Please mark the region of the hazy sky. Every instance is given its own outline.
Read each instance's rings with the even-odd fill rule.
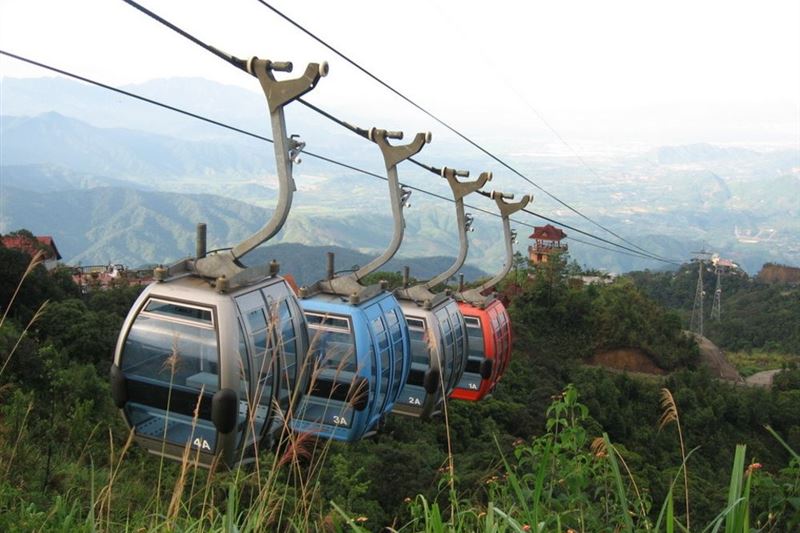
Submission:
[[[424,106],[477,138],[526,135],[541,140],[557,140],[550,127],[572,142],[763,142],[800,143],[800,4],[797,0],[755,1],[718,0],[505,2],[435,0],[431,1],[273,1],[273,5]],[[258,90],[257,82],[118,0],[82,0],[70,1],[0,0],[0,48],[114,84],[136,83],[157,77],[198,76]],[[408,130],[431,129],[432,123],[254,0],[208,1],[203,0],[143,1],[142,3],[206,41],[234,54],[292,61],[301,69],[305,61],[329,60],[331,70],[310,99],[346,118],[372,117],[404,122],[390,126]],[[3,76],[39,76],[48,74],[2,56],[0,70]]]

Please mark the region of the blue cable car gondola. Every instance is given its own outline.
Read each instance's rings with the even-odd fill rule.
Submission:
[[[452,394],[452,398],[473,401],[479,401],[491,393],[503,374],[510,360],[511,350],[511,327],[510,318],[505,307],[490,290],[503,280],[511,269],[515,234],[510,228],[509,218],[513,213],[525,208],[533,196],[524,196],[519,202],[509,203],[504,199],[513,199],[513,195],[493,191],[489,193],[480,193],[495,200],[503,223],[506,257],[505,265],[496,276],[476,288],[456,293],[455,297],[459,300],[459,307],[466,321],[469,351],[469,355],[465,371],[458,385]]]
[[[205,253],[205,225],[199,225],[196,257],[156,271],[156,282],[146,288],[129,312],[118,338],[111,374],[112,396],[137,441],[152,453],[177,460],[185,458],[209,468],[220,462],[230,466],[253,461],[258,449],[270,447],[281,430],[292,401],[308,380],[303,374],[309,344],[305,319],[292,289],[278,273],[277,263],[250,268],[243,267],[238,259],[279,232],[290,210],[294,188],[292,164],[305,144],[286,134],[283,106],[313,89],[321,76],[327,75],[327,64],[309,64],[300,78],[276,81],[272,71],[292,71],[292,65],[254,58],[244,63],[248,72],[259,79],[269,106],[279,181],[279,200],[272,218],[262,229],[232,249]]]
[[[474,182],[459,182],[457,176],[469,176],[468,172],[446,168],[430,169],[446,179],[452,190],[455,202],[460,244],[458,257],[448,269],[424,283],[409,287],[407,268],[404,277],[404,287],[395,291],[408,322],[411,342],[411,369],[394,410],[395,413],[424,418],[428,418],[439,413],[444,399],[448,397],[460,380],[466,366],[468,350],[465,320],[455,299],[446,291],[434,294],[431,290],[444,283],[460,269],[466,257],[468,246],[466,234],[473,218],[465,214],[463,197],[483,187],[491,178],[491,173],[484,173]]]
[[[380,421],[392,410],[409,371],[410,354],[408,326],[396,297],[386,290],[385,284],[364,286],[358,281],[382,266],[395,254],[401,243],[404,230],[402,212],[411,191],[399,185],[396,165],[419,152],[430,139],[430,134],[417,134],[413,142],[406,145],[393,146],[388,143],[388,138],[402,139],[402,132],[391,132],[372,128],[369,132],[358,130],[381,148],[387,172],[394,223],[393,239],[386,251],[367,265],[348,275],[336,277],[333,264],[333,255],[329,253],[328,278],[300,290],[301,305],[306,316],[314,363],[307,393],[293,414],[291,425],[295,431],[343,441],[354,441],[374,433]]]

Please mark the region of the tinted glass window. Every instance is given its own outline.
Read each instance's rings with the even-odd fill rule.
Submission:
[[[145,312],[163,315],[169,317],[202,322],[211,325],[212,323],[212,314],[210,310],[197,307],[173,303],[155,299],[151,299],[147,304],[145,308]]]
[[[484,338],[483,333],[481,319],[477,317],[464,316],[468,340],[468,358],[463,375],[457,386],[459,388],[475,391],[480,389],[481,381],[480,370],[481,364],[485,358]]]
[[[244,320],[245,336],[249,344],[252,356],[252,363],[251,371],[255,385],[255,391],[250,403],[250,411],[253,415],[253,420],[248,429],[252,428],[257,436],[261,436],[267,427],[266,422],[269,416],[273,395],[275,368],[277,364],[274,339],[276,335],[273,326],[268,319],[269,310],[260,292],[255,291],[239,296],[236,300]]]
[[[454,345],[453,344],[454,358],[453,373],[448,383],[448,390],[451,390],[456,385],[455,381],[459,375],[463,372],[465,363],[467,356],[465,344],[466,333],[463,318],[458,308],[457,304],[454,302],[447,306],[447,311],[450,317],[451,323],[453,327],[453,331]]]
[[[122,360],[122,371],[163,383],[199,389],[205,384],[206,390],[218,391],[218,356],[215,330],[210,327],[205,327],[162,319],[142,312],[137,318],[127,338]],[[202,379],[196,376],[204,374]]]
[[[311,349],[316,365],[321,368],[336,369],[346,372],[357,372],[357,360],[355,350],[355,341],[352,334],[349,321],[345,318],[306,313]]]
[[[412,360],[412,364],[417,365],[422,365],[427,368],[430,363],[430,359],[425,323],[422,319],[410,318],[408,320]]]
[[[238,322],[238,328],[239,338],[238,349],[240,358],[238,362],[240,379],[240,398],[245,399],[249,397],[249,386],[248,388],[250,372],[246,338],[241,322]]]
[[[251,396],[249,391],[250,375],[250,370],[247,346],[247,339],[241,321],[238,321],[238,333],[239,337],[238,350],[240,356],[238,360],[240,384],[239,395],[240,407],[239,411],[240,415],[240,423],[247,421],[249,416],[253,411],[250,407]],[[246,430],[240,434],[240,439],[247,439],[250,432]],[[242,427],[248,428],[249,424],[245,424]]]
[[[483,332],[480,319],[476,317],[465,317],[468,338],[469,352],[469,356],[482,359],[484,358],[484,341]]]
[[[391,357],[389,351],[390,342],[380,317],[372,321],[372,329],[378,344],[378,351],[379,355],[378,359],[380,368],[379,371],[379,386],[378,405],[383,407],[386,399],[387,390],[390,382],[391,362]]]
[[[212,326],[212,310],[151,299],[134,321],[126,339],[121,361],[121,368],[128,381],[128,401],[125,410],[137,434],[181,445],[189,442],[201,451],[212,453],[215,447],[216,431],[210,420],[210,398],[219,388],[219,361],[216,332]],[[200,418],[194,423],[194,410],[199,406]]]
[[[290,391],[296,382],[297,374],[297,337],[294,325],[292,312],[289,305],[288,301],[284,300],[278,305],[280,321],[280,327],[278,339],[278,345],[280,346],[282,355],[281,376],[282,386]]]
[[[357,364],[355,340],[352,333],[349,320],[343,317],[305,313],[308,325],[310,348],[313,364],[311,377],[309,383],[309,395],[304,397],[297,412],[299,419],[332,425],[349,427],[352,422],[353,410],[346,401],[357,376]]]
[[[392,309],[385,314],[389,328],[390,337],[393,345],[394,361],[394,368],[392,373],[393,391],[399,391],[401,385],[403,365],[403,340],[400,322],[396,314],[399,311],[396,309]]]
[[[454,348],[454,339],[453,326],[445,308],[436,313],[439,318],[440,328],[443,344],[441,357],[443,372],[442,378],[444,383],[448,382],[453,372],[453,368],[455,355]]]

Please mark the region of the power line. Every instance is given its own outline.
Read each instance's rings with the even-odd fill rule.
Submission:
[[[252,137],[261,140],[272,143],[272,139],[203,116],[146,97],[93,80],[80,75],[76,74],[6,51],[0,49],[1,54],[38,67],[67,76],[126,96],[158,106],[196,119]]]
[[[0,50],[1,54],[18,60],[92,85],[190,117],[232,131],[269,143],[273,143],[272,139],[187,110],[130,92],[80,75],[6,51]],[[382,180],[387,181],[386,177],[375,173],[334,159],[320,154],[304,151],[305,155],[372,177]],[[556,220],[525,209],[526,213],[604,242],[623,249],[627,248]],[[404,184],[408,188],[431,197],[454,203],[453,199],[437,193],[421,188]],[[501,218],[499,214],[470,204],[464,204],[468,208],[497,218]],[[627,249],[644,259],[664,261],[633,250]],[[438,168],[414,161],[416,164],[438,174]],[[536,227],[531,224],[517,220],[511,219],[516,224],[532,228]]]
[[[581,230],[576,230],[585,235],[619,247],[623,249],[636,252],[658,261],[679,264],[650,252],[626,240],[615,233],[584,215],[539,186],[494,155],[389,85],[378,78],[320,38],[262,0],[257,0],[264,5],[277,13],[291,23],[388,89],[396,94],[495,160],[583,218],[602,228],[624,242],[641,250],[639,252]],[[252,75],[247,69],[246,61],[224,52],[208,44],[148,9],[133,0],[122,0],[126,3],[222,59],[242,70]],[[356,127],[299,97],[297,101],[339,125],[363,137],[368,137],[367,130]],[[412,162],[424,168],[431,169],[431,167],[420,163],[410,158]]]
[[[661,257],[638,251],[633,249],[594,235],[585,231],[567,224],[545,216],[528,209],[523,209],[522,211],[531,215],[566,228],[602,242],[639,255],[651,259],[671,264],[680,265],[680,262],[666,259]]]
[[[264,0],[256,0],[284,20],[340,57],[367,76],[453,133],[545,194],[571,211],[622,241],[649,255],[656,255],[619,235],[610,229],[589,217],[548,191],[497,156],[431,112],[362,66],[354,60],[296,21]],[[573,151],[576,156],[593,174],[598,175],[583,159],[549,124],[539,113],[528,104],[533,111],[558,138]],[[122,0],[136,7],[132,0]]]
[[[572,237],[568,237],[570,241],[575,242],[600,249],[640,259],[644,257],[643,256],[628,252],[611,248],[597,244]]]

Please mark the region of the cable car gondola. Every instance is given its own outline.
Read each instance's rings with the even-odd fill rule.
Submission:
[[[460,382],[451,395],[452,398],[474,401],[479,401],[491,393],[507,367],[511,357],[511,325],[508,313],[502,302],[495,297],[494,293],[483,295],[503,280],[510,270],[512,264],[514,235],[510,228],[509,217],[514,213],[526,207],[533,197],[526,195],[517,203],[508,203],[504,199],[512,199],[513,195],[494,191],[483,194],[495,200],[502,218],[506,248],[506,258],[505,265],[497,275],[477,288],[455,294],[465,319],[468,339],[469,353],[467,365]]]
[[[386,290],[385,284],[363,286],[360,280],[390,260],[400,246],[404,230],[402,212],[411,191],[399,185],[396,165],[419,152],[430,139],[430,134],[419,133],[408,145],[392,146],[387,139],[402,139],[402,132],[390,132],[373,128],[368,131],[357,129],[359,133],[373,141],[380,147],[387,171],[394,222],[393,238],[386,251],[367,265],[348,275],[335,276],[333,254],[329,254],[327,278],[300,290],[300,302],[307,319],[312,353],[315,361],[307,392],[294,414],[291,424],[295,431],[343,441],[354,441],[374,433],[378,424],[393,407],[409,371],[410,355],[408,325],[395,295]]]
[[[467,362],[467,342],[465,321],[457,303],[448,290],[435,294],[430,290],[445,282],[461,268],[466,257],[468,246],[466,235],[472,220],[471,216],[465,215],[463,198],[470,193],[480,189],[491,179],[491,173],[484,173],[474,182],[459,182],[457,176],[468,176],[469,172],[446,168],[430,169],[447,179],[453,193],[460,239],[459,254],[452,266],[427,282],[408,287],[408,268],[404,272],[404,287],[395,291],[408,322],[411,346],[411,370],[394,409],[395,413],[425,418],[439,414],[442,403],[460,381]]]
[[[327,75],[327,64],[310,63],[300,78],[276,81],[272,71],[291,72],[292,65],[254,58],[246,62],[246,70],[260,81],[270,112],[279,181],[279,200],[272,217],[262,229],[231,249],[208,254],[205,250],[205,225],[198,226],[197,256],[156,271],[156,281],[146,288],[130,310],[118,338],[111,374],[112,397],[138,442],[151,453],[179,460],[190,450],[189,459],[209,468],[221,461],[228,466],[253,461],[258,448],[270,447],[281,429],[293,395],[306,379],[302,374],[309,345],[305,320],[293,290],[278,273],[278,263],[245,269],[238,259],[279,232],[291,207],[294,185],[291,168],[305,144],[286,134],[284,106],[314,88],[321,76]]]

